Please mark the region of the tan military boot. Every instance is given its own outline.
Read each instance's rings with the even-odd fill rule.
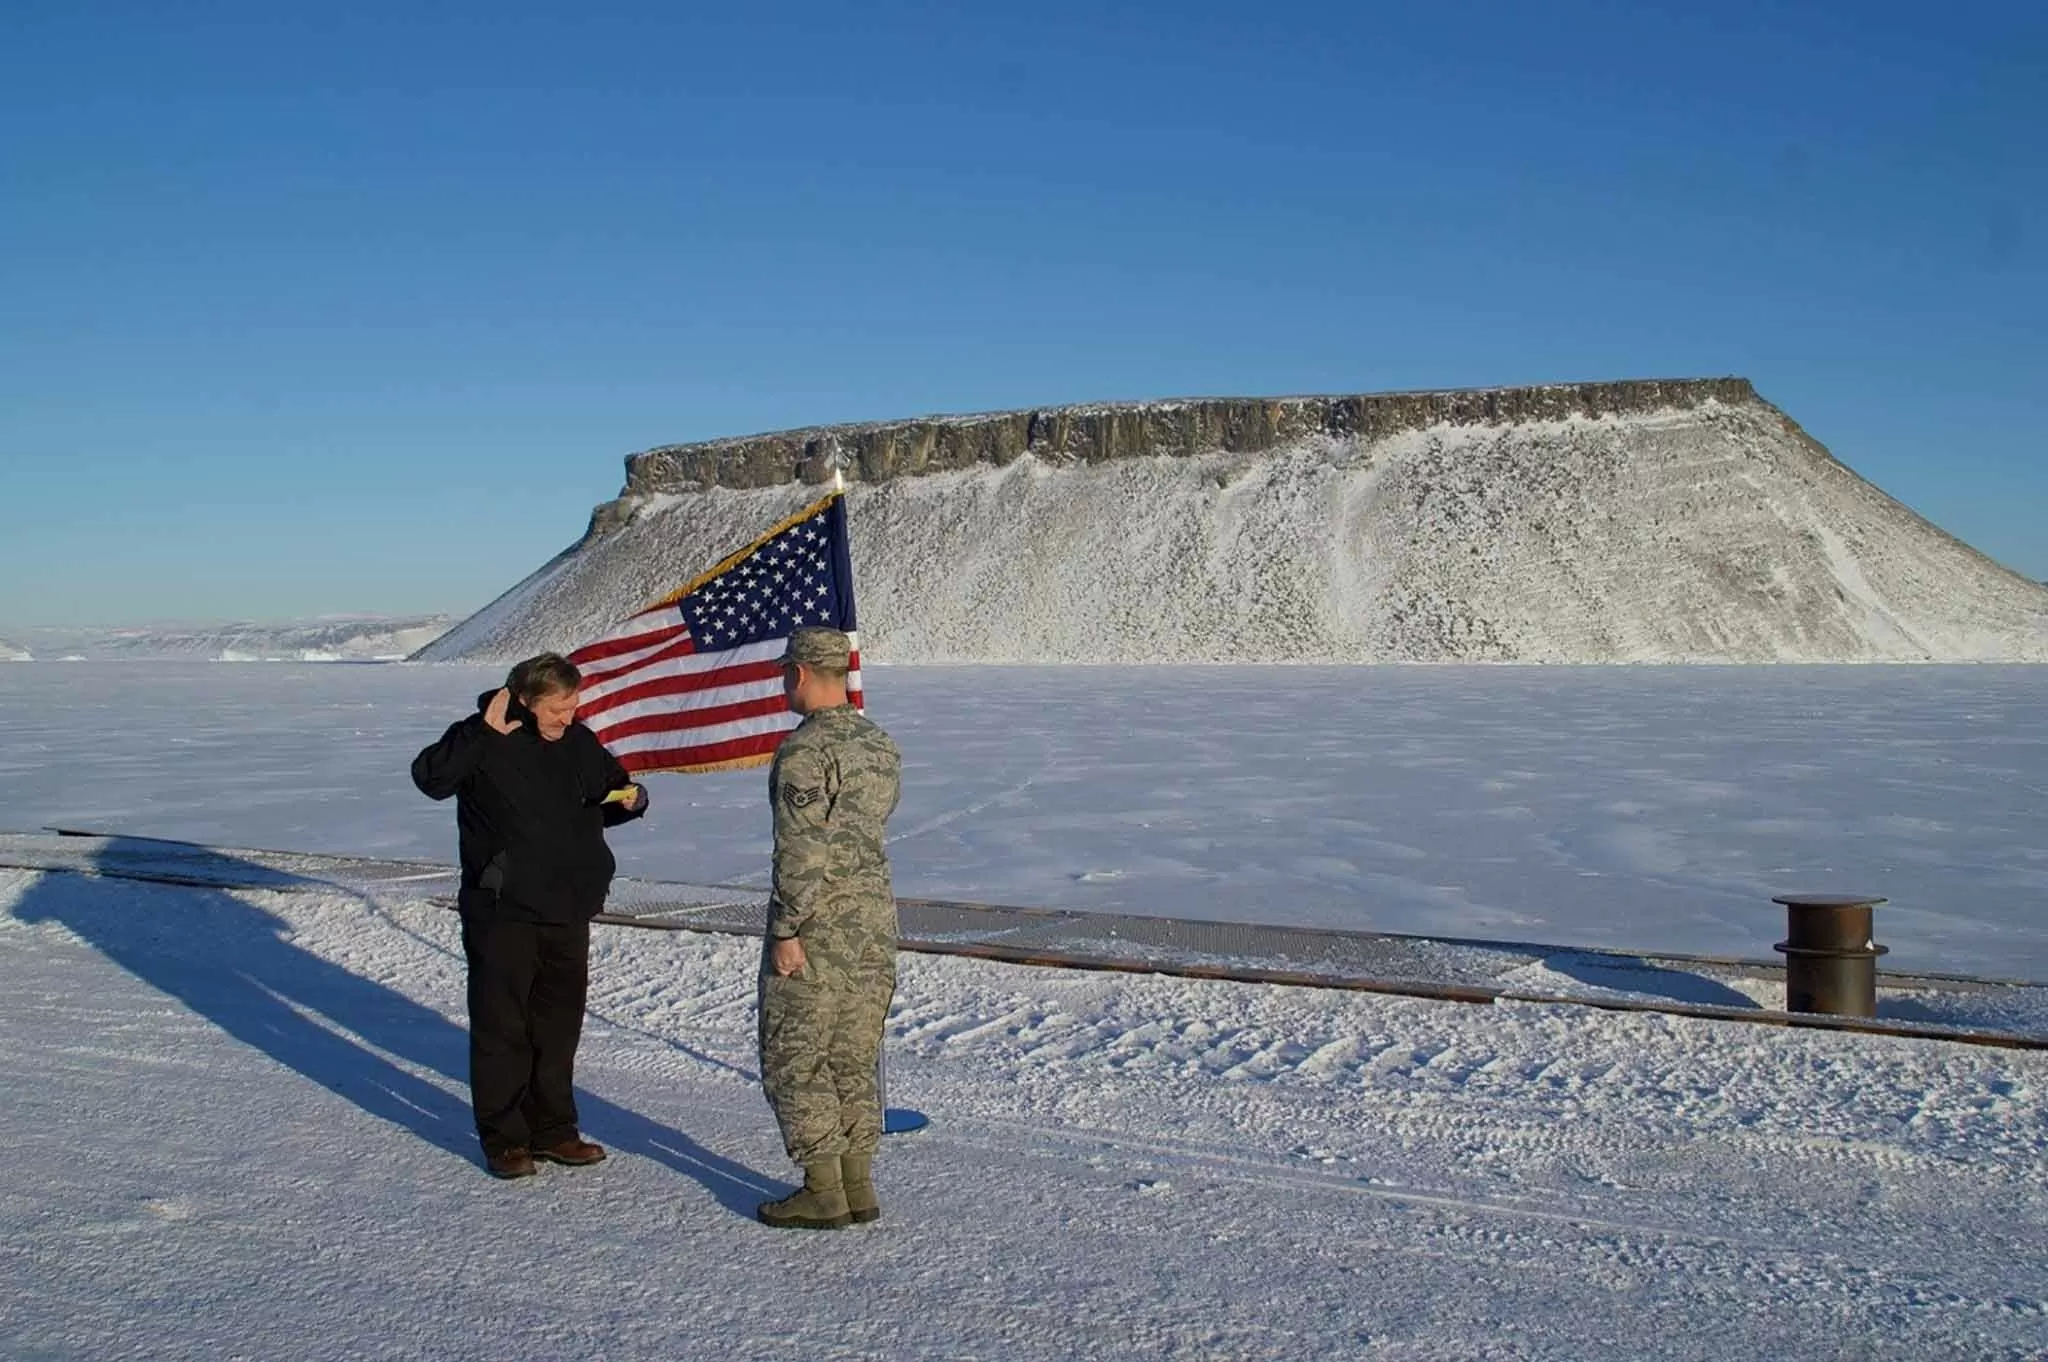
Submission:
[[[839,1229],[850,1223],[852,1218],[841,1176],[839,1160],[835,1158],[804,1165],[804,1188],[782,1200],[762,1203],[757,1209],[757,1218],[763,1223],[776,1228]]]
[[[839,1160],[845,1197],[851,1219],[855,1223],[867,1223],[880,1219],[881,1211],[873,1183],[871,1171],[872,1155],[845,1154]]]

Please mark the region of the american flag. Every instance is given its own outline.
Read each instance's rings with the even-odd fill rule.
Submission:
[[[856,620],[843,494],[837,491],[782,523],[680,589],[639,611],[601,638],[569,654],[583,676],[578,716],[630,772],[666,771],[699,772],[764,764],[800,718],[787,708],[779,659],[788,636],[801,625],[829,625],[853,634]],[[861,703],[857,639],[848,691],[856,706]]]

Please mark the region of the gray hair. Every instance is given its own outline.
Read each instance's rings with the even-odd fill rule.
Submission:
[[[505,684],[515,699],[526,706],[547,695],[574,692],[581,686],[581,672],[562,655],[549,652],[521,661],[512,667]]]

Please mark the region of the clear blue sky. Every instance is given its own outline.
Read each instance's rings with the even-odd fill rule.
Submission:
[[[1301,3],[769,4],[11,3],[0,41],[0,626],[473,609],[575,539],[637,448],[805,424],[1101,399],[1472,386],[1596,378],[1744,374],[1861,474],[2016,570],[2048,577],[2048,6],[2013,3]]]

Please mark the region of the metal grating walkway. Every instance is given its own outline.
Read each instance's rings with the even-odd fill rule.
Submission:
[[[1776,961],[1732,959],[1069,911],[906,897],[898,900],[902,949],[1030,965],[1366,991],[1479,1003],[1560,1003],[1765,1024],[1919,1037],[2048,1050],[2048,986],[2021,981],[1890,971],[1880,973],[1879,1017],[1864,1019],[1783,1012],[1783,969]],[[53,829],[41,834],[0,834],[0,867],[100,875],[203,887],[355,894],[385,902],[414,900],[452,907],[458,872],[444,864],[230,848]],[[601,923],[661,930],[760,935],[765,923],[765,892],[753,887],[617,880]]]

